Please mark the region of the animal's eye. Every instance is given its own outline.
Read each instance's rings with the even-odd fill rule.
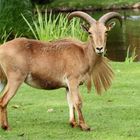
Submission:
[[[91,34],[91,32],[87,32],[90,34]]]
[[[108,30],[104,32],[107,34],[108,32]]]
[[[108,31],[105,31],[105,35],[107,36],[108,35]]]

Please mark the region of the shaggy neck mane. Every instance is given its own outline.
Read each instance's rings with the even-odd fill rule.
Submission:
[[[97,58],[99,59],[95,65],[95,66],[91,75],[92,80],[97,93],[100,94],[105,90],[106,91],[111,85],[114,75],[114,73],[110,66],[109,61],[108,59],[104,57]]]

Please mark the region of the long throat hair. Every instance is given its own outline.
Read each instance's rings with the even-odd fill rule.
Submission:
[[[92,86],[92,82],[93,82],[95,89],[98,95],[99,94],[100,94],[105,91],[111,86],[114,75],[114,73],[109,63],[109,60],[105,57],[98,57],[98,59],[95,64],[93,70],[89,79],[87,82],[87,88],[89,93],[90,91]]]

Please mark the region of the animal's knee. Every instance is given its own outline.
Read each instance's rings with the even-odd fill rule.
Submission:
[[[0,99],[0,108],[5,108],[6,105],[5,104],[3,100],[2,99],[1,97]]]
[[[74,104],[76,108],[81,108],[82,106],[82,100],[79,98],[78,98],[74,100]]]
[[[2,103],[2,98],[0,98],[0,107]]]
[[[81,100],[78,104],[78,108],[81,108],[82,106],[82,102]]]
[[[0,108],[3,108],[4,107],[1,101],[0,102]]]

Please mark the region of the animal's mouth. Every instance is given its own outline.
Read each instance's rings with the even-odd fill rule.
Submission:
[[[99,55],[103,55],[103,52],[98,52],[100,53],[96,53]]]
[[[104,53],[102,52],[96,54],[99,56],[104,56]]]
[[[104,51],[95,50],[96,54],[101,55],[105,54],[104,53]]]

